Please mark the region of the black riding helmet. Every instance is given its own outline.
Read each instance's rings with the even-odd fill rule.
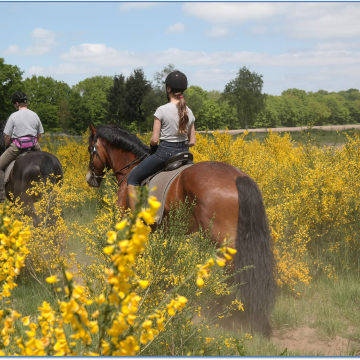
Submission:
[[[187,79],[186,75],[179,71],[176,71],[169,73],[165,81],[166,87],[166,93],[167,91],[167,86],[171,87],[171,92],[184,92],[187,88],[188,82],[187,84]]]
[[[18,91],[14,93],[11,98],[12,103],[14,104],[18,102],[19,103],[27,103],[27,97],[26,93],[25,93],[21,91]]]

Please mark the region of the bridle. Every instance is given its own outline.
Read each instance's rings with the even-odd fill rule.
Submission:
[[[96,178],[97,179],[103,179],[106,175],[106,172],[109,170],[105,163],[101,158],[98,152],[96,144],[96,140],[95,142],[90,153],[91,157],[90,158],[89,169],[90,169],[92,173],[92,177]],[[129,172],[131,166],[138,162],[140,162],[150,155],[149,154],[145,154],[140,158],[135,158],[135,160],[116,171],[110,175],[115,177],[118,173],[127,168],[127,170],[120,181],[117,181],[114,177],[113,179],[117,185],[119,187],[125,179],[127,176]],[[95,155],[99,158],[100,162],[104,165],[104,170],[105,174],[103,175],[96,175],[95,172],[95,166],[93,160],[93,159]]]

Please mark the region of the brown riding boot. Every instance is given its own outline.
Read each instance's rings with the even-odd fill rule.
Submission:
[[[5,171],[1,170],[0,171],[0,202],[4,202],[6,197],[5,186]]]

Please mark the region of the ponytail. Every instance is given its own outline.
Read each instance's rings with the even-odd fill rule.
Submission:
[[[189,120],[187,109],[186,102],[181,91],[177,93],[174,93],[174,98],[175,96],[178,100],[178,104],[177,105],[179,117],[179,125],[178,134],[182,135],[187,134],[188,131],[187,128]]]

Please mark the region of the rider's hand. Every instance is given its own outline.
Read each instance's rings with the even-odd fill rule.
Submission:
[[[151,145],[150,143],[150,147],[151,151],[150,149],[150,155],[154,154],[157,150],[158,146],[159,145]]]

